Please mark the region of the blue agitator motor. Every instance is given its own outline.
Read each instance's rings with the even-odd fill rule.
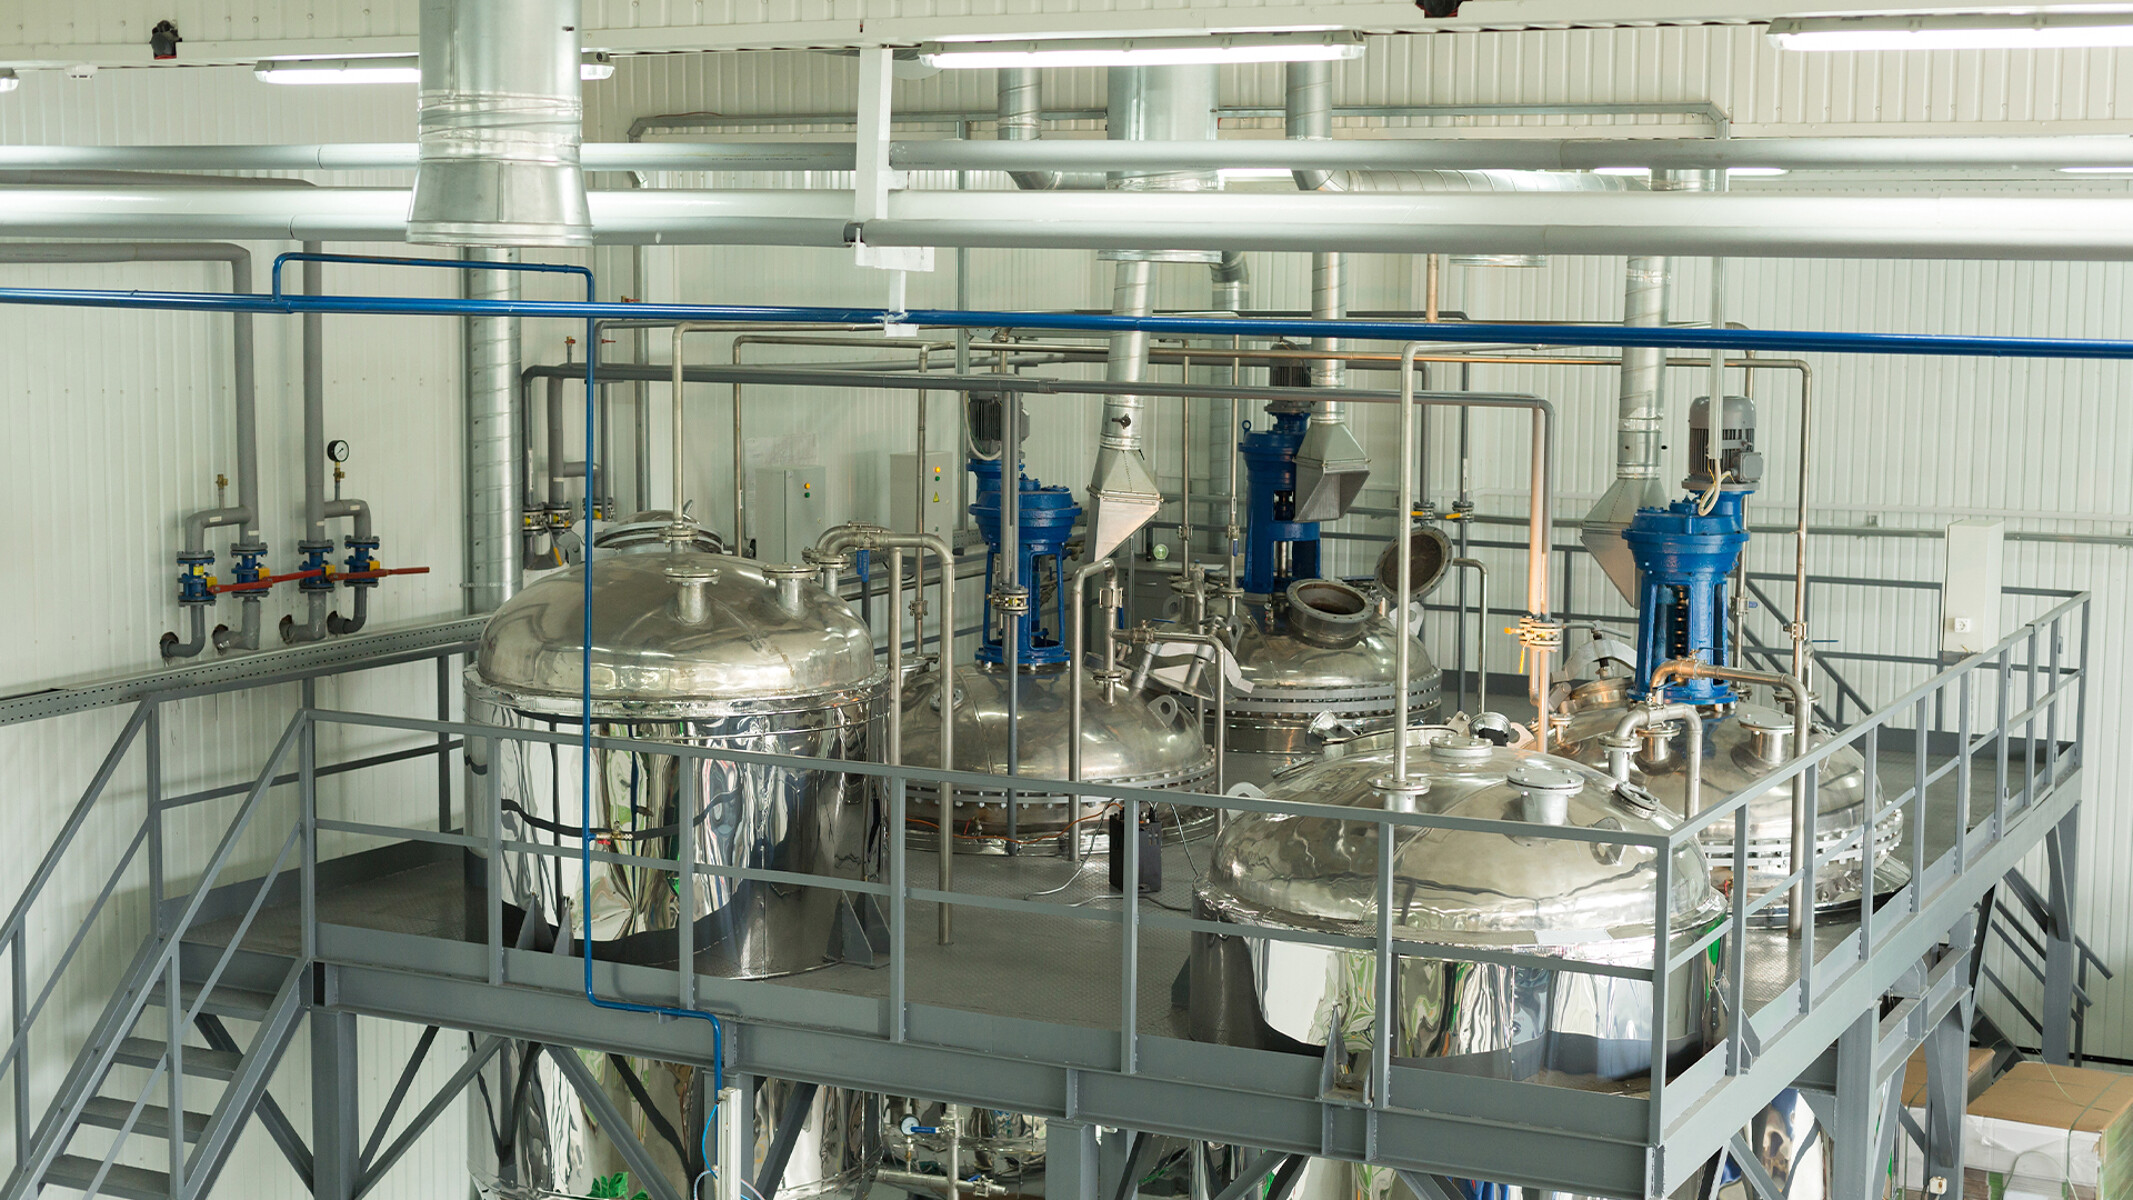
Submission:
[[[1065,544],[1081,511],[1066,487],[1042,485],[1025,474],[1019,479],[1018,542],[1015,567],[1017,584],[1032,598],[1031,610],[1017,627],[1016,664],[1064,664],[1069,657],[1060,637],[1066,626],[1066,587],[1055,586],[1055,612],[1047,615],[1037,603],[1039,566],[1048,559],[1055,585],[1061,582],[1065,568]],[[971,511],[987,547],[986,594],[991,596],[1002,550],[1001,461],[974,457],[968,463],[977,485]],[[1001,625],[988,613],[976,658],[982,663],[1001,664],[1009,658],[997,632]]]
[[[1670,659],[1692,657],[1713,665],[1731,665],[1734,651],[1727,626],[1728,580],[1748,541],[1743,504],[1762,474],[1762,458],[1753,448],[1755,417],[1753,404],[1743,397],[1725,397],[1722,421],[1713,430],[1708,397],[1696,399],[1691,411],[1689,452],[1694,471],[1682,484],[1692,495],[1666,506],[1642,509],[1623,532],[1640,572],[1638,658],[1633,697],[1647,697],[1654,669]],[[1665,700],[1699,705],[1732,702],[1736,697],[1724,681],[1699,679],[1667,685]]]
[[[1247,470],[1248,494],[1246,541],[1241,584],[1244,593],[1277,597],[1295,580],[1317,578],[1320,574],[1320,524],[1295,520],[1296,456],[1308,430],[1307,411],[1275,411],[1273,427],[1254,432],[1246,422],[1238,450]]]

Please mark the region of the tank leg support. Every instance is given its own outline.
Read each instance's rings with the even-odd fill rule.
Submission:
[[[357,1058],[357,1017],[350,1013],[317,1008],[308,1015],[311,1053],[313,1184],[314,1200],[353,1200],[360,1182],[362,1137],[357,1089],[360,1074]]]
[[[1098,1193],[1098,1147],[1095,1126],[1058,1119],[1046,1123],[1045,1200],[1096,1200]]]
[[[1836,1083],[1834,1094],[1806,1092],[1823,1124],[1829,1143],[1831,1170],[1831,1200],[1880,1200],[1900,1121],[1901,1094],[1895,1080],[1877,1086],[1875,1076],[1879,1034],[1878,1014],[1871,1010],[1862,1014],[1839,1036],[1835,1063]]]

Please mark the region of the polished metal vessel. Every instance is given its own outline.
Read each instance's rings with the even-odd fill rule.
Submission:
[[[1390,726],[1398,678],[1398,630],[1388,592],[1321,579],[1293,583],[1279,604],[1249,596],[1241,607],[1232,647],[1249,690],[1235,691],[1227,698],[1226,774],[1229,781],[1265,784],[1283,770],[1317,756],[1323,745],[1312,726],[1330,724],[1349,733]],[[1435,721],[1439,710],[1440,671],[1417,639],[1409,648],[1411,723]]]
[[[780,975],[874,954],[871,913],[844,892],[698,875],[683,889],[672,870],[595,862],[590,899],[581,890],[581,826],[589,809],[596,844],[664,858],[680,854],[679,831],[690,830],[696,862],[864,879],[877,869],[868,838],[881,819],[879,789],[865,777],[618,751],[594,750],[589,800],[581,788],[582,752],[577,746],[469,739],[469,832],[475,840],[555,848],[555,855],[508,849],[499,865],[505,942],[538,949],[583,938],[588,906],[594,957],[664,966],[676,962],[678,921],[693,922],[698,973],[751,978]],[[813,582],[816,572],[685,550],[596,555],[592,567],[592,714],[596,734],[853,761],[865,760],[879,744],[886,672],[876,665],[872,636],[840,600]],[[592,1179],[621,1168],[562,1072],[544,1058],[527,1065],[505,1056],[485,1068],[470,1115],[470,1162],[485,1194],[513,1199],[587,1195]],[[491,617],[465,684],[469,721],[576,734],[584,711],[585,568],[581,565],[528,586]],[[879,1159],[852,1160],[849,1115],[879,1101],[824,1089],[814,1159],[797,1152],[787,1180],[832,1191]],[[587,1063],[648,1145],[661,1140],[651,1113],[684,1103],[687,1067],[635,1061],[650,1110],[622,1082],[621,1061]],[[470,924],[479,936],[486,919],[487,859],[476,850],[468,863]],[[685,1195],[690,1183],[677,1152],[669,1179]],[[683,813],[683,779],[692,779],[695,811]],[[685,1129],[680,1108],[665,1115],[670,1128]]]
[[[1868,783],[1863,756],[1847,746],[1835,752],[1818,767],[1814,829],[1819,862],[1815,903],[1816,910],[1857,908],[1865,877],[1861,830],[1867,819]],[[1701,802],[1710,805],[1746,790],[1794,755],[1792,717],[1752,703],[1713,709],[1705,720]],[[1608,762],[1606,742],[1630,706],[1626,679],[1618,676],[1588,681],[1568,690],[1554,708],[1559,717],[1554,752],[1603,769]],[[1745,877],[1751,899],[1778,887],[1792,872],[1792,788],[1787,783],[1761,791],[1748,805],[1748,862]],[[1630,758],[1631,780],[1658,796],[1671,813],[1683,816],[1687,798],[1686,724],[1674,722],[1641,730]],[[1904,819],[1901,810],[1887,815],[1871,832],[1874,894],[1890,894],[1909,881],[1909,868],[1894,854],[1902,838]],[[1703,832],[1699,841],[1721,887],[1730,887],[1736,875],[1733,821],[1721,820]],[[1788,905],[1779,899],[1757,915],[1761,923],[1782,923]],[[1884,803],[1877,780],[1872,795],[1875,808]],[[1818,730],[1810,750],[1828,736]]]
[[[1670,975],[1664,1013],[1654,1013],[1651,984],[1633,980],[1458,960],[1402,957],[1395,967],[1391,1054],[1396,1062],[1515,1080],[1544,1079],[1579,1087],[1635,1090],[1651,1068],[1652,1028],[1663,1021],[1671,1070],[1704,1052],[1720,1031],[1720,999],[1715,987],[1722,942]],[[1648,966],[1652,960],[1657,851],[1538,836],[1418,829],[1400,834],[1393,854],[1394,934],[1440,944],[1542,954],[1568,961]],[[1197,1039],[1318,1054],[1335,1038],[1351,1054],[1366,1052],[1380,1035],[1372,953],[1237,936],[1195,934],[1190,967],[1190,1021]],[[1200,916],[1239,925],[1376,936],[1378,825],[1249,812],[1236,815],[1216,838],[1195,905]],[[1413,799],[1418,811],[1534,824],[1663,833],[1677,820],[1599,771],[1567,760],[1431,730],[1411,730],[1409,774],[1425,786]],[[1389,731],[1340,745],[1335,756],[1287,773],[1266,788],[1270,799],[1375,809],[1388,803],[1381,784],[1393,766]],[[1683,846],[1671,861],[1666,937],[1677,952],[1714,928],[1725,906],[1696,847]]]
[[[1213,783],[1215,764],[1192,711],[1175,696],[1107,686],[1097,672],[1084,674],[1082,708],[1083,781],[1202,792]],[[1065,665],[1021,668],[1015,745],[1016,773],[1037,780],[1067,780],[1071,681]],[[1003,665],[977,664],[958,668],[954,739],[957,769],[1005,776],[1009,766],[1008,673]],[[1104,801],[1076,804],[1060,783],[1036,782],[1029,788],[1016,788],[1018,841],[1064,850],[1067,830],[1077,829],[1086,846],[1102,843]],[[940,688],[938,672],[929,668],[905,684],[903,724],[904,762],[916,766],[937,766],[939,756]],[[1006,790],[957,787],[954,800],[958,852],[1004,852],[1007,847]],[[931,786],[913,783],[907,795],[916,845],[938,844],[938,800]],[[1184,836],[1206,827],[1213,816],[1205,809],[1177,806],[1159,813],[1169,836]]]

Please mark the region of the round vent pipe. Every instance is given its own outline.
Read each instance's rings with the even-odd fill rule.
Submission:
[[[473,246],[568,246],[592,244],[592,230],[579,158],[582,123],[579,0],[422,0],[420,31],[419,156],[408,221],[409,242]]]

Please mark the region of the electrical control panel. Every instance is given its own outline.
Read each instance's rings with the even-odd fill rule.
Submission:
[[[1941,655],[1944,661],[1956,661],[1993,647],[2006,635],[2002,613],[2004,522],[1974,519],[1954,522],[1946,527],[1941,640]]]
[[[890,455],[890,525],[895,531],[931,534],[951,542],[960,509],[962,466],[957,456],[947,450],[924,454],[922,470],[920,456],[909,452]]]
[[[819,465],[763,465],[754,470],[754,493],[750,523],[755,559],[768,563],[800,563],[804,551],[816,544],[830,523],[828,501],[824,493],[823,472]]]

